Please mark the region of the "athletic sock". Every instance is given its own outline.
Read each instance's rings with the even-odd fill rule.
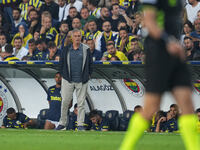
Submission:
[[[197,126],[198,120],[196,115],[192,114],[190,115],[184,115],[179,118],[179,127],[182,137],[184,143],[186,148],[186,150],[200,150],[200,146],[199,142],[200,142],[199,136],[197,130]]]
[[[126,133],[125,138],[124,138],[122,143],[120,147],[120,150],[134,150],[135,147],[138,141],[141,137],[146,129],[148,129],[149,125],[149,122],[143,118],[141,114],[137,113],[139,114],[135,114],[131,119],[129,124],[128,131]]]

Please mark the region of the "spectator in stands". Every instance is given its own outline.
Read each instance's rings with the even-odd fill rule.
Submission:
[[[79,18],[78,17],[74,17],[76,18],[73,18],[72,23],[72,30],[77,29],[81,31],[82,35],[82,41],[85,37],[85,32],[86,31],[82,30],[81,22]],[[72,32],[71,30],[69,34],[70,34],[71,36]]]
[[[66,16],[68,17],[69,14],[70,16],[70,8],[73,7],[74,8],[75,6],[77,13],[80,12],[81,9],[83,4],[81,1],[77,0],[69,0],[69,2],[66,8]]]
[[[100,17],[101,18],[97,19],[97,29],[101,31],[103,31],[102,26],[104,22],[110,19],[110,13],[108,8],[104,7],[102,8],[101,9],[100,13]]]
[[[57,48],[62,50],[63,49],[65,40],[67,36],[69,30],[69,26],[68,26],[67,22],[63,21],[60,23],[60,28],[59,29],[60,33],[56,35],[55,41]]]
[[[91,130],[100,131],[108,131],[109,129],[109,125],[105,118],[102,117],[98,112],[99,111],[94,110],[89,113],[89,117],[92,123],[92,127]]]
[[[200,39],[200,20],[198,17],[194,22],[194,26],[195,30],[194,31],[190,33],[191,38],[192,36],[193,41],[199,41]]]
[[[188,4],[185,6],[187,15],[187,19],[192,23],[194,23],[195,20],[197,16],[197,13],[200,9],[200,2],[197,0],[188,0]]]
[[[107,41],[109,40],[116,41],[117,37],[118,32],[117,34],[117,32],[113,32],[111,29],[111,25],[110,21],[105,21],[102,26],[103,32],[97,37],[95,45],[97,50],[99,50],[102,54],[107,51],[106,46]]]
[[[130,0],[130,6],[129,6],[127,10],[126,8],[126,12],[128,16],[132,16],[131,15],[136,13],[137,12],[141,9],[141,4],[140,0]]]
[[[11,26],[10,26],[9,22],[5,19],[4,15],[0,10],[0,28],[2,28],[3,32],[6,33],[10,33]],[[6,36],[8,36],[7,34]]]
[[[90,11],[90,15],[92,15],[98,19],[99,17],[100,19],[101,13],[100,14],[101,9],[100,6],[98,9],[98,2],[100,1],[96,0],[88,0],[88,5],[87,6]]]
[[[116,46],[119,51],[121,51],[127,56],[132,52],[131,45],[131,41],[135,38],[137,37],[129,35],[128,34],[127,28],[121,28],[119,31],[119,35],[117,40],[116,43],[117,46]]]
[[[20,3],[19,7],[21,11],[21,15],[24,20],[27,20],[29,11],[31,8],[36,8],[34,9],[40,10],[38,9],[42,6],[42,2],[39,0],[22,0],[22,3]]]
[[[60,22],[56,21],[58,20],[53,19],[50,12],[48,11],[43,11],[41,15],[40,14],[41,18],[40,16],[41,20],[41,25],[45,24],[44,23],[44,18],[47,16],[51,16],[52,23],[52,27],[55,27],[57,31],[58,27],[59,29]]]
[[[6,0],[2,0],[0,3],[0,11],[4,13],[6,20],[8,23],[12,24],[12,9],[18,7],[18,6],[21,1],[22,0],[8,0],[10,1]]]
[[[190,21],[186,21],[184,24],[183,29],[183,33],[181,37],[181,41],[183,42],[184,40],[185,35],[186,36],[190,36],[190,34],[193,30],[194,29],[193,25]]]
[[[59,11],[59,5],[52,0],[45,0],[45,3],[41,6],[40,10],[40,14],[41,13],[45,11],[49,11],[53,19],[55,19],[57,22],[59,19],[58,15]]]
[[[27,129],[29,125],[30,126],[34,125],[33,124],[33,121],[28,117],[24,114],[22,113],[17,112],[19,113],[16,113],[15,109],[11,107],[12,108],[8,108],[6,112],[8,114],[4,117],[3,122],[3,126],[2,124],[1,128],[13,128],[18,129],[22,128]]]
[[[84,31],[82,30],[81,22],[79,18],[78,17],[74,17],[76,18],[73,18],[72,23],[72,29],[76,29],[81,30],[83,31],[82,34],[83,35],[84,35]]]
[[[69,31],[66,38],[64,42],[64,46],[68,46],[68,45],[72,44],[72,40],[71,35],[72,37],[72,31]]]
[[[3,48],[4,48],[7,43],[6,35],[3,33],[1,33],[0,36],[0,47]]]
[[[123,52],[117,50],[115,47],[114,43],[110,43],[108,44],[107,45],[107,53],[104,53],[103,58],[102,56],[102,61],[104,61],[108,59],[106,58],[110,58],[114,56],[119,57],[117,58],[121,61],[128,61],[128,59]]]
[[[193,60],[195,53],[197,53],[197,50],[194,46],[194,42],[193,44],[192,38],[186,36],[184,39],[184,45],[186,52],[186,58],[189,62],[189,60]]]
[[[136,12],[134,15],[135,20],[134,18],[134,24],[132,24],[132,32],[134,35],[138,35],[138,36],[142,37],[142,22],[143,14],[140,12]],[[131,23],[130,24],[131,26]]]
[[[136,113],[142,112],[143,109],[142,106],[138,105],[137,104],[134,108],[134,112],[138,112]]]
[[[124,17],[123,18],[122,13],[125,17],[125,13],[126,14],[124,10],[120,9],[119,5],[117,4],[113,4],[115,5],[112,5],[111,9],[112,17],[110,19],[111,25],[112,23],[112,29],[111,27],[112,31],[114,31],[118,32],[118,31],[117,27],[119,22],[121,21],[125,22],[126,21]]]
[[[200,109],[199,107],[196,111],[196,113],[198,117],[198,130],[200,134]]]
[[[26,21],[27,24],[29,29],[29,32],[33,35],[35,31],[39,28],[40,28],[41,24],[41,22],[39,18],[39,14],[37,10],[33,8],[33,9],[30,10],[28,14],[28,17]]]
[[[28,52],[28,51],[23,45],[23,41],[21,37],[20,36],[16,36],[13,41],[13,45],[14,47],[13,52],[14,56],[16,56],[19,60],[23,60],[21,59],[25,56],[27,56]]]
[[[11,29],[11,37],[15,35],[18,31],[18,26],[23,20],[21,16],[21,10],[18,8],[13,8],[12,12],[13,22]]]
[[[59,10],[59,22],[60,22],[66,19],[67,18],[66,13],[67,15],[66,11],[66,7],[67,5],[66,0],[58,0]]]
[[[54,41],[57,34],[57,30],[52,26],[52,18],[50,14],[46,13],[46,15],[45,13],[42,19],[42,25],[40,31],[40,35],[42,39],[48,42],[49,41]]]
[[[48,60],[55,60],[57,56],[60,57],[61,50],[60,52],[59,48],[58,50],[56,44],[52,41],[51,40],[48,44],[48,51],[49,49],[48,54]]]
[[[119,22],[117,28],[119,32],[121,28],[126,28],[128,32],[128,35],[132,35],[131,31],[132,32],[130,25],[129,27],[126,22],[122,21]]]
[[[25,60],[33,60],[33,58],[32,57],[36,55],[37,51],[37,49],[36,44],[34,39],[30,39],[28,42],[28,50],[27,59]]]
[[[93,61],[96,61],[101,60],[102,56],[101,52],[99,52],[99,51],[95,49],[95,44],[94,40],[90,39],[89,38],[86,42],[87,45],[89,46]]]
[[[102,33],[98,30],[97,29],[97,25],[95,20],[90,20],[87,24],[88,29],[89,33],[88,31],[85,36],[85,40],[92,39],[92,40],[96,40],[96,38]]]
[[[84,106],[85,102],[87,87],[89,78],[92,72],[92,59],[89,47],[81,43],[81,31],[76,29],[75,28],[72,32],[72,45],[67,46],[63,49],[60,60],[60,71],[63,78],[62,79],[62,89],[61,93],[62,97],[61,116],[59,123],[60,124],[57,128],[57,130],[59,130],[64,129],[67,121],[67,115],[66,113],[68,109],[68,106],[73,96],[74,89],[75,91],[76,89],[78,108],[78,114],[77,118],[78,124],[78,130],[85,130],[84,126],[82,125],[84,124],[85,110]]]
[[[34,32],[33,37],[36,42],[39,38],[40,40],[40,29],[38,29]]]
[[[61,109],[61,100],[62,102],[61,93],[61,82],[62,78],[60,73],[58,71],[55,75],[54,79],[56,83],[56,85],[49,87],[47,94],[47,98],[49,105],[49,109],[47,113],[47,119],[45,123],[44,129],[54,129],[58,126],[60,117]]]
[[[19,59],[13,55],[13,46],[11,44],[7,44],[5,47],[4,51],[1,52],[1,56],[3,61],[19,61]]]
[[[74,109],[72,114],[69,119],[69,123],[67,129],[70,130],[78,130],[77,116],[78,114],[78,107],[77,102],[74,106]],[[85,115],[84,125],[83,125],[87,131],[88,130],[91,128],[91,123],[87,115]]]
[[[133,60],[133,53],[137,50],[144,50],[141,48],[143,48],[141,43],[139,42],[138,38],[133,38],[131,41],[130,50],[128,52],[128,56],[129,60]]]
[[[28,40],[31,40],[29,39],[33,38],[32,34],[29,33],[28,28],[28,27],[25,22],[21,22],[18,26],[18,33],[14,35],[13,39],[11,43],[13,46],[15,37],[19,37],[17,36],[21,37],[22,41],[22,45],[24,48],[27,44]]]
[[[144,62],[144,56],[145,58],[144,51],[139,48],[137,49],[131,53],[132,57],[131,59],[129,55],[130,60],[129,58],[129,60],[134,61],[140,61]]]
[[[45,41],[41,39],[39,39],[35,42],[36,44],[37,49],[36,53],[33,54],[32,59],[33,60],[48,60],[48,50],[47,50],[45,45],[46,45]]]
[[[70,7],[69,10],[69,14],[66,20],[67,24],[68,22],[69,27],[69,31],[72,30],[72,20],[77,17],[80,18],[80,17],[76,8],[77,7]]]
[[[87,29],[87,24],[89,21],[97,19],[92,15],[89,15],[89,11],[88,8],[83,7],[80,12],[81,19],[81,23],[82,27],[84,27],[85,32]]]

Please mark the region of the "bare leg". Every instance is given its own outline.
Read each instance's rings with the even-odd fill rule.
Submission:
[[[194,109],[192,101],[192,92],[190,88],[186,87],[175,87],[177,88],[173,89],[173,93],[172,91],[174,97],[178,104],[182,112],[182,115],[192,114],[194,113]]]
[[[134,150],[136,145],[138,141],[141,137],[146,129],[148,129],[149,125],[149,119],[150,121],[152,117],[155,112],[158,111],[160,104],[161,95],[159,94],[150,93],[146,93],[145,96],[144,105],[144,109],[142,113],[141,114],[137,114],[137,112],[131,119],[129,125],[128,131],[127,131],[124,139],[121,145],[120,150]]]
[[[173,94],[182,112],[182,116],[179,119],[179,124],[180,132],[186,148],[186,150],[199,150],[200,148],[200,141],[199,136],[197,130],[197,124],[198,120],[196,115],[192,114],[194,113],[194,110],[192,100],[192,92],[190,88],[186,87],[177,87],[173,90]]]
[[[55,125],[50,122],[46,120],[44,128],[46,130],[54,129],[55,127]]]
[[[144,119],[149,120],[151,120],[154,113],[158,111],[160,107],[160,105],[161,95],[159,94],[150,93],[146,93],[144,99],[144,108],[142,113],[142,117],[143,115]]]

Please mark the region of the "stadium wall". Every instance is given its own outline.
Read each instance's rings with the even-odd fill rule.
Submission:
[[[143,105],[143,98],[145,91],[145,81],[143,69],[144,65],[140,62],[124,62],[126,63],[118,62],[108,62],[104,63],[96,62],[94,65],[94,71],[92,75],[92,78],[89,82],[87,97],[86,109],[88,112],[92,109],[98,109],[104,112],[108,110],[117,110],[121,113],[126,110],[133,110],[136,105]],[[14,107],[18,111],[22,112],[32,118],[36,118],[42,108],[43,109],[48,108],[47,96],[46,92],[49,86],[55,85],[54,76],[58,69],[58,65],[57,62],[52,62],[30,63],[26,62],[22,63],[3,64],[2,65],[0,61],[0,125],[2,124],[3,118],[6,114],[6,110],[10,107]],[[199,64],[191,64],[193,71],[192,70],[194,85],[193,100],[196,108],[200,108],[200,83],[198,79],[200,72],[198,72]],[[161,109],[167,111],[172,103],[175,103],[173,98],[170,93],[165,93],[163,100],[161,104]],[[76,96],[74,92],[73,104],[77,103],[76,102]]]

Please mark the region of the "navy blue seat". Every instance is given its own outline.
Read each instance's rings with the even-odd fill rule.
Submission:
[[[119,129],[119,112],[116,110],[110,110],[106,112],[105,117],[109,124],[111,132],[112,131],[118,131]]]
[[[37,117],[37,126],[39,129],[43,129],[45,124],[45,120],[47,119],[47,114],[49,109],[44,109],[40,110],[40,112]]]
[[[120,123],[119,130],[122,131],[126,131],[128,127],[129,122],[131,118],[134,113],[134,111],[128,110],[126,110],[123,114],[123,115],[120,119]]]

